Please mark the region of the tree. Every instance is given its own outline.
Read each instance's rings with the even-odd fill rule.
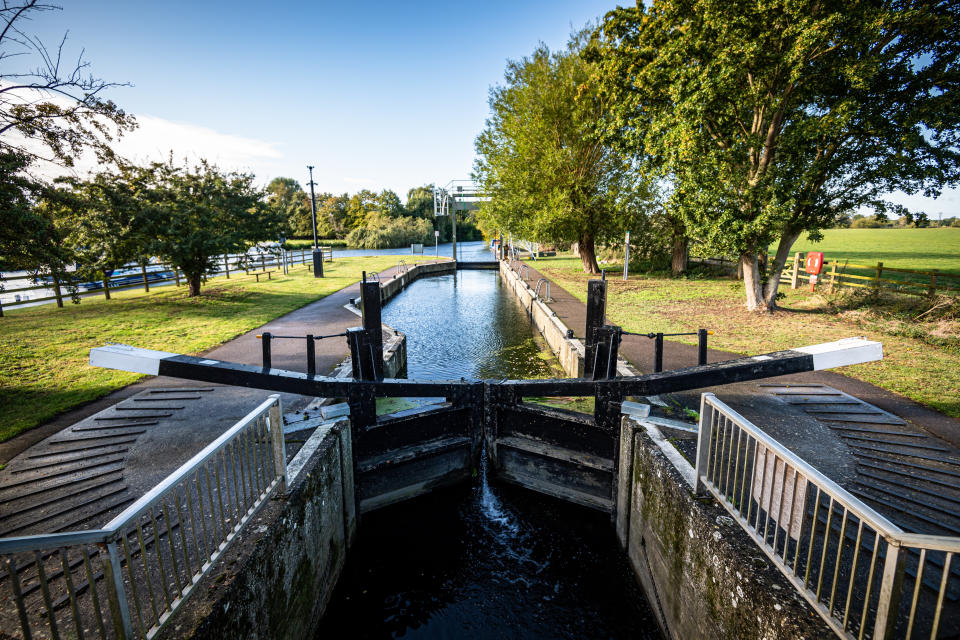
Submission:
[[[434,198],[433,194],[434,184],[424,185],[425,186],[414,187],[408,190],[405,207],[406,215],[425,219],[432,220],[434,216]]]
[[[52,189],[29,178],[25,172],[31,161],[27,154],[6,149],[0,151],[0,210],[2,217],[0,228],[0,271],[24,270],[39,276],[44,273],[51,273],[57,278],[74,259],[65,240],[63,225],[58,223],[51,206],[39,206],[51,193]]]
[[[953,98],[960,78],[960,5],[947,1],[895,0],[886,2],[856,1],[838,5],[816,1],[661,0],[649,5],[611,11],[604,20],[602,44],[596,50],[602,93],[613,99],[614,108],[605,129],[638,155],[654,159],[673,186],[670,205],[697,238],[714,250],[737,253],[743,268],[748,309],[774,309],[781,270],[798,235],[806,231],[814,237],[842,212],[870,206],[881,213],[892,207],[883,198],[888,191],[923,192],[929,196],[958,181],[958,122],[960,103]],[[765,285],[759,258],[774,241],[779,244]]]
[[[404,215],[404,207],[398,195],[391,190],[385,189],[378,193],[374,199],[374,210],[378,211],[390,217],[396,218]]]
[[[266,186],[267,205],[275,215],[281,216],[285,222],[283,231],[287,236],[300,238],[311,237],[313,232],[312,221],[312,211],[309,196],[294,178],[276,177]]]
[[[325,198],[317,198],[317,218],[319,227],[321,218],[329,228],[333,237],[344,239],[351,229],[349,225],[349,209],[350,195],[345,193],[338,196],[332,196],[324,193]]]
[[[508,62],[504,85],[490,89],[491,115],[476,142],[477,158],[473,177],[492,198],[481,205],[477,220],[487,232],[503,231],[531,240],[550,242],[577,242],[584,272],[599,273],[595,244],[619,237],[644,210],[651,193],[634,163],[594,135],[602,116],[612,106],[588,83],[595,67],[578,54],[586,41],[582,34],[573,38],[565,51],[553,53],[542,43],[530,57]]]
[[[101,162],[112,162],[116,157],[109,145],[115,137],[136,127],[135,119],[102,95],[109,89],[120,85],[107,82],[88,74],[89,64],[80,53],[75,62],[68,63],[65,58],[66,34],[53,52],[39,38],[25,33],[23,28],[33,15],[60,8],[33,0],[20,2],[3,2],[0,8],[0,148],[16,151],[30,158],[43,158],[68,166],[86,149],[92,150]],[[37,66],[16,71],[10,64],[14,59],[34,61]],[[46,154],[28,141],[35,141],[50,153]]]
[[[165,163],[155,163],[145,170],[152,187],[148,191],[150,230],[155,239],[154,248],[157,254],[183,271],[189,286],[190,297],[199,295],[203,276],[214,271],[221,254],[244,249],[249,243],[275,238],[283,224],[283,217],[267,208],[263,192],[253,185],[253,174],[224,172],[204,161],[194,167],[177,167],[171,159]]]
[[[79,272],[93,279],[109,276],[113,271],[133,261],[145,266],[149,262],[153,240],[150,234],[149,209],[142,206],[141,196],[148,187],[142,171],[126,168],[120,173],[102,172],[86,180],[71,178],[59,180],[63,184],[69,185],[70,191],[59,191],[57,201],[61,211],[61,217],[68,222],[69,230],[67,239],[73,249]]]

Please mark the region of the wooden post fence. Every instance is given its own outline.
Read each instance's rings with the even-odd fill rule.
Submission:
[[[799,284],[799,267],[801,259],[801,253],[797,252],[794,256],[791,278],[791,289],[797,289]]]
[[[937,269],[933,269],[930,275],[930,286],[928,292],[929,297],[934,297],[936,289],[936,280],[938,271]]]
[[[230,278],[229,263],[229,256],[228,254],[224,254],[224,266],[226,278],[228,279]]]
[[[878,262],[876,268],[875,289],[878,294],[881,286],[881,281],[880,283],[883,267],[883,262]]]
[[[141,264],[141,268],[144,287],[145,292],[149,292],[149,286],[147,269],[145,264]]]
[[[837,260],[833,260],[831,264],[830,281],[829,289],[829,293],[833,293],[835,289],[836,284],[837,266]]]

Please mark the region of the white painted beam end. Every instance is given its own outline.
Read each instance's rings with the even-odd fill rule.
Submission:
[[[814,370],[820,370],[881,360],[883,356],[881,342],[867,340],[861,337],[843,339],[833,342],[801,347],[793,350],[813,355]]]
[[[174,353],[146,349],[120,344],[109,344],[105,346],[90,349],[89,365],[99,367],[152,375],[158,375],[160,361],[166,358],[178,355]]]

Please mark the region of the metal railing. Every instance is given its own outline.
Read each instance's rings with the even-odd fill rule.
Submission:
[[[548,303],[552,301],[550,287],[551,283],[548,279],[544,278],[540,278],[537,282],[535,287],[534,296],[540,299],[540,292],[542,285],[545,290],[545,296],[543,299],[543,301]]]
[[[245,523],[278,488],[285,489],[286,465],[280,395],[273,395],[112,520],[101,529],[0,539],[0,556],[5,573],[0,576],[0,602],[0,628],[13,635],[18,625],[22,638],[152,638],[176,610],[237,535]]]
[[[956,633],[960,623],[956,602],[960,592],[960,577],[955,570],[954,556],[960,552],[960,538],[908,534],[805,462],[708,392],[702,398],[696,466],[696,492],[711,492],[841,638],[937,638],[939,632]]]

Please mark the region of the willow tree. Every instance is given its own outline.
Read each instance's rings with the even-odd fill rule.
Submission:
[[[682,218],[691,232],[714,250],[736,253],[743,268],[748,309],[774,309],[781,269],[799,235],[808,231],[814,238],[841,213],[867,206],[881,212],[893,206],[884,197],[893,190],[934,195],[958,181],[960,102],[955,98],[960,72],[960,3],[917,0],[826,2],[819,0],[655,0],[652,4],[608,12],[593,59],[599,67],[600,91],[615,105],[605,124],[622,148],[656,161],[673,186],[670,208]],[[776,255],[765,284],[757,258],[776,242]]]
[[[477,140],[474,178],[492,198],[481,205],[478,217],[482,229],[505,232],[527,239],[545,242],[577,242],[584,272],[599,273],[595,245],[618,237],[644,215],[644,201],[649,199],[649,189],[635,165],[596,136],[597,124],[610,106],[589,84],[594,66],[579,55],[586,38],[577,35],[564,51],[552,52],[542,43],[530,57],[508,62],[504,85],[490,89],[490,117]]]

